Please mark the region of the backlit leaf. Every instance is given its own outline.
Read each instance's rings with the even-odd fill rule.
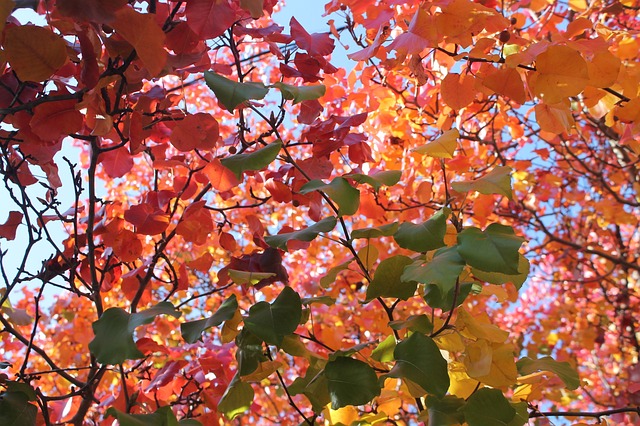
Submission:
[[[267,94],[269,90],[264,84],[255,82],[249,82],[241,83],[233,81],[211,71],[204,72],[206,84],[215,94],[219,101],[229,112],[233,112],[238,106],[251,99],[256,100],[263,99]]]
[[[589,77],[587,63],[578,51],[570,47],[563,45],[552,45],[545,51],[537,56],[536,61],[536,66],[537,72],[530,84],[532,85],[535,94],[543,99],[545,103],[554,104],[559,102],[571,96],[581,93],[589,82]]]
[[[204,331],[212,327],[218,326],[223,322],[232,318],[238,308],[237,300],[235,295],[231,295],[228,299],[225,300],[214,314],[208,318],[188,322],[181,324],[181,333],[185,341],[189,343],[194,343],[199,339]]]
[[[300,322],[302,311],[301,299],[297,293],[289,287],[285,287],[272,304],[262,301],[257,303],[250,308],[248,317],[244,321],[246,328],[269,344],[280,345],[285,335],[293,333]]]
[[[233,172],[238,180],[240,180],[243,172],[260,170],[267,167],[270,163],[274,161],[282,147],[282,141],[276,141],[264,147],[249,153],[243,153],[224,158],[221,160],[221,164]]]
[[[217,407],[220,412],[224,413],[227,418],[231,420],[248,410],[250,407],[254,397],[254,392],[251,385],[240,380],[234,379],[224,393],[219,402]]]
[[[392,186],[398,183],[402,175],[402,171],[398,170],[388,170],[386,171],[381,171],[370,175],[358,174],[351,174],[345,175],[345,178],[353,179],[355,181],[359,183],[366,183],[372,186],[376,191],[380,189],[382,185],[388,186]]]
[[[425,252],[439,248],[444,246],[444,237],[446,234],[446,221],[451,211],[447,208],[440,210],[424,223],[416,224],[405,222],[401,223],[398,230],[393,236],[395,240],[400,247],[419,252]]]
[[[319,180],[313,180],[306,183],[299,191],[302,194],[306,194],[317,190],[325,192],[339,207],[338,212],[341,216],[347,216],[355,214],[358,209],[360,201],[360,194],[359,190],[350,185],[345,178],[338,177],[332,180],[331,183],[327,184]]]
[[[518,251],[524,240],[523,238],[516,236],[512,228],[499,224],[495,223],[490,225],[483,231],[474,227],[464,229],[458,236],[458,252],[467,263],[471,266],[486,272],[497,272],[512,275],[517,275],[520,273],[518,269],[520,261],[520,256]]]
[[[292,232],[279,234],[265,237],[265,240],[270,246],[280,248],[283,250],[287,250],[287,241],[291,240],[306,241],[312,241],[322,232],[329,232],[334,229],[337,222],[336,217],[328,217],[308,227],[301,230]]]
[[[368,286],[365,301],[368,302],[378,297],[391,297],[406,300],[414,295],[417,287],[417,282],[413,281],[404,281],[401,279],[405,267],[413,262],[409,257],[401,255],[397,255],[383,260],[376,269],[373,279]]]
[[[431,338],[420,333],[414,332],[411,336],[398,343],[394,351],[395,364],[391,371],[386,375],[389,377],[408,379],[417,384],[427,392],[439,397],[443,397],[446,393],[449,387],[449,377],[447,369],[447,361],[443,358],[439,348]]]
[[[190,0],[187,4],[185,12],[188,26],[202,39],[211,39],[222,35],[227,29],[231,27],[236,20],[236,13],[227,0]]]
[[[284,99],[293,100],[293,105],[306,100],[314,100],[324,96],[326,90],[326,86],[322,85],[294,86],[280,82],[276,82],[273,86],[279,89],[282,93]]]
[[[63,66],[67,58],[66,45],[62,38],[46,28],[30,25],[14,26],[6,28],[4,34],[4,48],[7,59],[20,80],[38,82],[45,80],[52,76],[57,70]]]
[[[349,405],[364,405],[380,394],[381,389],[378,383],[378,378],[374,370],[365,362],[351,358],[345,357],[337,357],[335,360],[328,362],[324,370],[324,375],[328,382],[328,388],[331,399],[331,406],[333,410]]]
[[[475,87],[475,78],[470,74],[461,75],[456,73],[450,73],[442,80],[441,87],[441,93],[443,101],[454,110],[459,110],[469,105],[474,101],[476,93]]]
[[[454,153],[457,146],[457,140],[460,135],[458,129],[453,129],[446,131],[436,139],[428,143],[412,149],[411,151],[437,158],[453,158]]]
[[[63,100],[65,101],[50,102],[39,105],[34,109],[34,114],[29,123],[32,131],[43,140],[52,140],[78,131],[82,128],[83,122],[83,115],[75,108],[76,104],[76,100]]]
[[[167,59],[167,53],[164,47],[165,34],[153,15],[154,14],[142,14],[129,7],[124,7],[115,12],[116,20],[110,23],[117,33],[121,36],[134,47],[138,56],[147,69],[151,77],[157,77],[163,69]]]
[[[212,115],[205,113],[197,113],[185,116],[184,119],[179,121],[173,128],[170,138],[171,144],[181,151],[190,151],[194,149],[205,150],[210,150],[214,149],[219,138],[219,127],[218,122]]]
[[[396,345],[396,341],[394,335],[391,334],[384,340],[372,351],[371,356],[374,360],[381,362],[390,362],[394,360],[393,353],[395,349]]]
[[[518,372],[522,375],[527,375],[539,371],[550,371],[557,375],[565,384],[568,389],[573,390],[577,389],[580,385],[580,381],[578,373],[567,361],[559,362],[548,356],[546,356],[535,360],[528,357],[525,357],[516,362]]]
[[[507,97],[519,104],[524,104],[526,101],[526,94],[522,78],[519,72],[515,68],[504,67],[496,70],[482,80],[483,85],[499,94]]]
[[[18,226],[21,224],[23,218],[23,214],[17,211],[10,211],[5,223],[0,225],[0,237],[8,240],[12,240],[15,238]]]
[[[511,168],[506,166],[496,166],[491,172],[480,178],[472,181],[452,182],[451,186],[455,191],[462,192],[476,191],[484,195],[498,194],[506,196],[508,199],[512,199],[511,178]]]

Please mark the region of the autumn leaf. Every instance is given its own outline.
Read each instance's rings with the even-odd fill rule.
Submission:
[[[187,23],[195,33],[203,39],[211,39],[222,35],[227,29],[231,27],[236,20],[236,13],[227,0],[191,0],[187,3],[186,12]]]
[[[497,166],[490,172],[484,176],[473,181],[456,182],[452,182],[451,186],[456,191],[461,192],[476,191],[486,195],[497,194],[503,195],[509,199],[512,199],[511,176],[511,168],[506,166]]]
[[[470,74],[465,74],[461,75],[456,73],[449,73],[443,80],[441,84],[441,93],[444,102],[454,110],[459,110],[469,105],[474,101],[476,92],[474,88],[475,84],[475,78]]]
[[[483,79],[482,80],[483,85],[501,95],[506,96],[519,104],[524,104],[527,98],[521,75],[516,69],[505,67],[496,70]]]
[[[165,231],[169,224],[169,218],[167,214],[161,210],[156,209],[146,202],[138,205],[131,206],[124,214],[124,218],[130,223],[136,226],[136,232],[146,235],[154,235],[159,234]]]
[[[57,0],[55,4],[57,9],[61,15],[73,18],[73,20],[101,23],[109,23],[115,19],[115,12],[127,5],[127,0],[122,0]]]
[[[536,57],[536,63],[537,74],[534,74],[531,84],[536,95],[541,97],[545,103],[554,104],[559,102],[568,97],[577,95],[583,90],[589,82],[588,68],[587,63],[579,52],[570,47],[562,45],[552,45],[545,51]]]
[[[10,211],[8,216],[4,224],[0,225],[0,237],[9,240],[15,239],[16,234],[18,226],[22,223],[23,215],[21,212],[15,211]]]
[[[23,26],[13,26],[5,29],[4,48],[7,60],[20,79],[26,81],[40,82],[47,79],[63,66],[67,59],[66,46],[63,39],[49,30],[42,27],[30,25]]]
[[[434,140],[428,143],[412,149],[413,152],[415,152],[437,158],[453,158],[453,155],[457,146],[457,140],[460,135],[458,129],[452,129],[445,132]]]

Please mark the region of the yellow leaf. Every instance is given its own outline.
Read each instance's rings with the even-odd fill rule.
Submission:
[[[378,258],[379,253],[377,248],[373,244],[369,244],[358,251],[358,257],[369,270],[374,265]]]
[[[445,132],[433,141],[415,148],[411,151],[437,158],[453,158],[453,155],[457,146],[457,140],[460,135],[458,129],[452,129]]]
[[[537,56],[536,63],[537,73],[533,74],[530,82],[536,95],[542,98],[546,103],[551,104],[559,103],[568,97],[577,95],[584,89],[589,82],[588,68],[586,62],[578,51],[567,46],[559,45],[552,45],[545,51]]]
[[[483,375],[478,375],[468,372],[469,376],[480,381],[485,384],[494,387],[501,387],[510,386],[516,383],[517,379],[517,371],[515,357],[515,350],[512,344],[495,344],[490,347],[491,353],[489,372]],[[483,362],[482,367],[486,363],[486,359],[482,359]]]
[[[47,79],[53,75],[59,68],[63,66],[67,58],[65,43],[62,38],[45,28],[28,25],[26,26],[10,27],[5,29],[5,38],[4,47],[7,59],[18,76],[21,80],[39,82]]]
[[[578,12],[582,12],[586,10],[588,6],[586,0],[569,0],[569,8],[574,11]]]
[[[612,86],[616,81],[620,70],[621,62],[618,58],[608,51],[603,51],[594,55],[594,57],[588,63],[588,69],[590,80],[589,85],[602,88]]]
[[[354,406],[349,405],[336,410],[331,409],[329,404],[325,410],[326,414],[325,415],[330,425],[334,425],[338,424],[349,425],[353,422],[358,419],[359,415],[358,412]]]
[[[116,31],[121,36],[135,48],[137,54],[146,67],[151,77],[157,76],[162,70],[166,62],[167,57],[167,53],[164,48],[165,35],[152,14],[142,14],[129,7],[125,7],[116,12],[116,20],[110,24]]]
[[[475,318],[464,309],[460,309],[458,312],[458,317],[456,321],[456,326],[464,336],[471,338],[484,339],[494,342],[500,343],[505,342],[508,337],[509,333],[492,324],[490,324],[485,314]]]
[[[449,364],[449,370],[450,384],[449,393],[450,393],[460,398],[466,399],[475,391],[478,385],[478,381],[469,377],[463,364],[459,362],[453,362]]]
[[[233,317],[225,322],[222,328],[220,338],[222,343],[228,343],[234,340],[238,333],[239,333],[238,326],[242,321],[243,319],[242,315],[239,309],[235,312]]]
[[[247,382],[259,382],[264,379],[268,377],[281,367],[283,363],[276,361],[264,361],[258,365],[258,368],[252,373],[248,375],[242,377],[242,381]]]
[[[491,370],[492,359],[493,351],[488,341],[480,338],[477,342],[468,342],[465,352],[464,363],[468,376],[475,378],[488,375]]]

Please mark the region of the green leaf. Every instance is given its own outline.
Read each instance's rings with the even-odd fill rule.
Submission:
[[[447,366],[447,362],[443,357],[437,345],[431,338],[419,333],[413,333],[411,336],[398,343],[394,351],[394,356],[396,363],[392,369],[387,375],[388,377],[408,379],[421,387],[427,392],[442,398],[446,393],[449,387],[450,383]]]
[[[439,286],[431,284],[424,287],[425,288],[423,297],[429,306],[436,309],[441,309],[445,311],[451,310],[453,306],[453,298],[455,291],[455,287],[450,289],[446,294],[443,294]],[[463,303],[474,288],[475,284],[470,282],[460,284],[459,292],[456,298],[456,307]]]
[[[236,107],[245,102],[251,99],[257,100],[262,99],[266,96],[269,90],[264,84],[256,82],[239,83],[231,80],[211,71],[205,71],[204,76],[206,84],[215,94],[219,101],[229,112],[233,112]]]
[[[317,190],[325,192],[329,197],[333,201],[339,206],[338,213],[341,217],[355,214],[358,209],[360,201],[360,194],[359,190],[350,185],[346,179],[339,177],[332,180],[331,183],[327,184],[320,180],[313,180],[306,183],[300,188],[299,193],[306,194]]]
[[[335,304],[336,300],[335,298],[328,296],[315,296],[317,297],[302,298],[301,301],[302,305],[321,304],[328,306],[331,306]]]
[[[310,358],[310,364],[307,369],[304,377],[297,377],[289,387],[289,391],[292,396],[303,394],[308,398],[311,403],[314,412],[321,412],[324,408],[331,400],[328,387],[328,381],[322,373],[326,365],[326,360],[315,357]]]
[[[261,170],[267,167],[270,163],[274,161],[282,147],[282,142],[279,140],[250,153],[244,153],[231,156],[220,160],[221,164],[233,172],[240,181],[243,172]]]
[[[267,272],[261,272],[243,271],[230,269],[226,272],[228,272],[229,277],[234,283],[239,284],[243,284],[254,285],[258,284],[261,280],[266,279],[272,277],[276,275],[275,273]]]
[[[433,330],[433,325],[428,317],[424,313],[419,315],[411,315],[405,320],[397,320],[389,322],[389,325],[392,329],[397,330],[405,329],[406,328],[413,332],[417,332],[423,334],[430,334]]]
[[[380,394],[381,390],[376,373],[371,366],[364,362],[352,358],[344,357],[338,357],[335,360],[328,362],[324,370],[324,375],[328,381],[328,388],[331,400],[331,408],[335,410],[348,405],[364,405]]]
[[[426,404],[429,416],[429,426],[446,426],[464,424],[464,416],[460,410],[465,404],[465,400],[452,395],[448,395],[441,399],[440,399],[430,395],[426,399]]]
[[[512,200],[511,175],[512,168],[505,166],[497,166],[496,168],[486,175],[478,179],[472,181],[454,182],[451,185],[453,190],[460,192],[476,191],[484,195],[499,194],[505,196],[509,199]]]
[[[128,414],[120,411],[112,407],[106,410],[107,415],[116,418],[120,426],[178,426],[179,424],[170,406],[164,406],[157,409],[154,413],[148,414]]]
[[[98,362],[105,364],[119,364],[128,359],[137,359],[145,356],[138,350],[133,338],[134,329],[141,325],[150,323],[157,315],[166,314],[178,318],[182,314],[175,309],[170,302],[161,302],[155,306],[139,313],[130,314],[121,308],[108,308],[99,319],[93,323],[94,338],[89,344],[89,349],[95,356]]]
[[[5,369],[12,366],[12,364],[8,362],[4,361],[0,362],[0,369]]]
[[[202,333],[209,328],[218,326],[223,322],[232,318],[238,308],[238,304],[235,295],[232,295],[224,301],[215,313],[209,318],[188,322],[181,324],[181,334],[185,341],[189,343],[193,343],[200,339]]]
[[[235,342],[237,347],[236,358],[238,365],[238,375],[243,376],[253,373],[258,367],[260,363],[266,360],[262,344],[263,343],[262,339],[245,328],[236,336]]]
[[[244,321],[246,328],[267,343],[279,346],[284,336],[293,333],[296,329],[300,321],[302,313],[302,308],[300,296],[294,290],[289,287],[284,287],[281,293],[272,304],[262,301],[252,306],[249,311],[249,315]]]
[[[457,146],[457,140],[460,135],[458,129],[453,129],[446,131],[433,141],[415,148],[411,151],[437,158],[453,158],[453,155]]]
[[[393,355],[394,350],[396,346],[395,336],[391,334],[388,336],[372,351],[371,356],[374,360],[381,362],[390,362],[394,360]]]
[[[455,287],[456,282],[465,265],[464,261],[458,253],[456,247],[447,247],[439,249],[435,252],[433,257],[430,261],[418,260],[406,267],[402,276],[402,280],[411,280],[426,284],[433,284],[439,287],[442,293],[445,294]]]
[[[413,262],[411,258],[401,255],[396,255],[382,261],[376,269],[374,276],[367,289],[365,301],[368,302],[378,297],[391,297],[406,300],[413,296],[417,287],[417,282],[413,281],[404,281],[401,279],[405,267]]]
[[[511,406],[516,410],[516,414],[513,420],[507,426],[523,426],[526,424],[528,424],[529,418],[528,406],[526,402],[522,401],[517,403],[510,402]]]
[[[430,219],[423,223],[417,225],[412,223],[406,222],[400,224],[398,231],[394,234],[394,238],[400,247],[418,252],[425,252],[439,248],[444,246],[444,237],[446,234],[446,221],[451,212],[450,208],[444,208],[433,215]]]
[[[332,361],[340,357],[348,357],[358,352],[359,352],[367,347],[377,343],[377,341],[369,341],[371,342],[366,342],[355,345],[347,349],[341,350],[337,350],[329,355],[329,360]]]
[[[32,387],[25,383],[10,381],[5,382],[6,391],[0,394],[0,425],[15,426],[35,426],[38,409],[36,405],[29,403],[36,400],[36,395]]]
[[[301,230],[292,232],[279,234],[265,237],[265,241],[271,246],[287,250],[287,241],[292,240],[307,241],[311,241],[317,237],[320,232],[330,232],[335,226],[337,222],[336,217],[328,217],[308,227]]]
[[[344,177],[351,179],[359,183],[364,183],[368,184],[373,187],[376,191],[380,189],[381,186],[392,186],[398,183],[402,175],[402,171],[398,170],[392,170],[388,171],[381,171],[370,175],[366,175],[357,173],[345,175]]]
[[[392,223],[388,224],[377,227],[364,228],[355,230],[351,233],[351,239],[367,239],[381,237],[386,236],[390,236],[396,233],[398,229],[398,225],[397,221]]]
[[[509,425],[516,415],[516,411],[511,405],[499,389],[482,388],[473,393],[467,400],[466,405],[461,409],[469,426],[505,425]]]
[[[228,419],[232,420],[237,416],[247,411],[250,407],[254,398],[254,392],[251,385],[240,380],[236,377],[232,381],[221,398],[218,404],[218,411],[223,412]]]
[[[512,228],[494,222],[483,231],[474,227],[464,229],[458,236],[458,251],[467,264],[483,271],[490,272],[498,272],[510,275],[515,275],[519,274],[518,268],[520,255],[518,251],[524,240],[523,238],[516,236]]]
[[[281,91],[284,99],[293,100],[293,105],[306,100],[313,100],[322,97],[326,92],[326,86],[321,84],[304,86],[295,86],[279,82],[278,82],[271,86],[277,88]]]
[[[470,269],[475,277],[482,281],[497,285],[501,285],[509,282],[513,283],[518,290],[522,287],[528,276],[530,269],[529,261],[520,252],[519,255],[518,269],[519,273],[516,275],[511,275],[495,272],[487,272],[474,268]]]
[[[520,375],[526,375],[541,371],[550,371],[557,375],[565,384],[568,389],[573,390],[577,389],[580,385],[580,381],[578,373],[568,362],[559,362],[548,356],[546,356],[535,360],[528,357],[526,357],[519,360],[516,364],[518,371]]]
[[[339,273],[343,271],[348,269],[348,267],[353,260],[356,260],[352,257],[351,259],[343,263],[333,267],[327,272],[327,274],[320,279],[320,283],[321,287],[325,289],[329,287],[330,285],[334,283]]]

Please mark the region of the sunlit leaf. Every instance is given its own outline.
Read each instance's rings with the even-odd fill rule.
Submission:
[[[280,90],[284,98],[288,100],[293,100],[293,105],[306,100],[314,100],[323,96],[326,91],[326,86],[322,85],[296,86],[291,85],[280,82],[276,82],[273,86]]]
[[[345,178],[338,177],[332,180],[331,183],[327,184],[319,180],[313,180],[306,183],[299,191],[302,195],[316,190],[325,192],[329,197],[333,201],[339,206],[338,213],[342,216],[347,216],[355,214],[358,210],[360,202],[360,194],[359,190],[350,185]]]
[[[578,51],[566,45],[552,45],[545,51],[537,56],[536,61],[537,74],[534,80],[530,83],[533,87],[535,94],[543,99],[545,103],[552,104],[557,103],[568,97],[577,95],[582,91],[589,82],[589,77],[587,63]]]
[[[451,186],[455,191],[462,192],[476,191],[484,195],[498,194],[506,196],[508,199],[512,199],[511,178],[511,168],[506,166],[498,166],[486,175],[478,179],[472,181],[452,182]]]
[[[67,61],[66,45],[62,38],[46,28],[30,25],[23,26],[12,26],[5,29],[3,45],[7,60],[20,79],[26,81],[40,82],[49,78]]]
[[[251,385],[240,380],[236,380],[234,379],[224,393],[221,398],[218,404],[218,410],[231,420],[248,410],[250,407],[254,397],[254,392]]]
[[[458,129],[453,129],[446,131],[436,139],[426,144],[417,147],[411,150],[415,152],[437,158],[453,158],[454,153],[457,146],[457,140],[460,135]]]
[[[528,357],[521,358],[516,364],[520,375],[527,375],[539,371],[550,371],[557,375],[565,384],[568,389],[573,390],[577,389],[580,385],[580,381],[577,370],[570,365],[567,361],[559,362],[548,356],[546,356],[535,360]]]

